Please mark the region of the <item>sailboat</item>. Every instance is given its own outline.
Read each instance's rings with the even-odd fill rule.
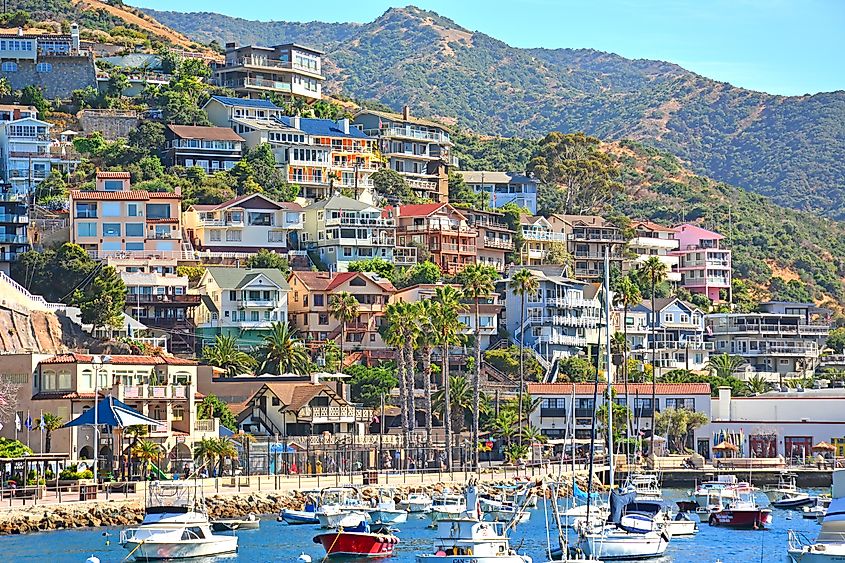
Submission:
[[[585,525],[578,530],[579,536],[578,547],[588,556],[600,557],[604,560],[624,560],[652,558],[664,555],[671,537],[664,528],[649,518],[641,515],[624,516],[624,511],[626,506],[635,500],[637,494],[633,492],[623,494],[613,490],[615,474],[614,470],[613,425],[612,408],[608,408],[607,432],[609,460],[609,484],[611,489],[610,508],[610,517],[607,523],[600,526]],[[609,406],[613,404],[612,389],[613,384],[610,339],[609,256],[606,251],[604,265],[605,354],[607,382],[607,397],[606,401]],[[591,466],[593,449],[591,445]],[[596,386],[599,381],[596,373]],[[593,418],[595,425],[595,412]]]

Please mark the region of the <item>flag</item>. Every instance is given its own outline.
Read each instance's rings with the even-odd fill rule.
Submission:
[[[28,430],[32,430],[33,428],[33,422],[31,417],[28,412],[28,414],[27,418],[25,422],[25,426]]]
[[[16,413],[15,418],[15,425],[16,431],[21,431],[22,427],[22,425],[20,417],[18,413]]]
[[[41,432],[47,431],[46,430],[46,424],[45,420],[43,416],[43,412],[42,412],[40,420],[39,428]]]

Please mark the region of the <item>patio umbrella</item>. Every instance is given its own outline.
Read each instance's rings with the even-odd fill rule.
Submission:
[[[162,422],[146,416],[110,395],[99,401],[96,406],[97,412],[97,424],[121,428],[137,425],[159,426]],[[94,424],[94,408],[85,411],[77,417],[62,426],[64,428]]]
[[[739,450],[737,446],[726,441],[723,441],[712,448],[716,451],[728,452],[727,451],[735,452]]]
[[[812,447],[812,451],[826,451],[831,452],[836,450],[836,446],[826,442],[822,441]]]

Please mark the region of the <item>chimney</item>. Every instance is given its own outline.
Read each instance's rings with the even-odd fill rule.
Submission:
[[[300,116],[292,116],[290,119],[290,126],[296,129],[300,129]]]
[[[17,31],[17,35],[19,36],[23,36],[24,35],[24,31],[22,27],[18,27]]]
[[[311,381],[312,384],[316,385],[320,384],[318,372],[313,372],[310,377]]]
[[[719,395],[716,416],[717,419],[723,421],[727,421],[731,420],[731,397],[732,399],[731,388],[728,386],[719,386],[718,391]]]
[[[402,109],[402,115],[404,120],[406,120],[406,121],[410,119],[410,108],[408,105],[404,105]]]
[[[345,118],[341,120],[341,124],[344,134],[349,134],[350,130],[350,122],[348,118]]]
[[[177,196],[181,196],[182,194],[182,190],[181,185],[177,184],[174,188],[174,192]]]
[[[80,51],[80,37],[79,28],[78,24],[74,22],[70,25],[71,45],[71,52],[77,55]]]

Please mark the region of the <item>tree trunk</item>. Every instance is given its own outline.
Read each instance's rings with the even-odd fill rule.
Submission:
[[[408,397],[409,425],[409,431],[412,432],[416,427],[415,395],[414,397],[415,387],[415,360],[412,340],[408,339],[405,345],[406,377],[407,381]]]
[[[48,430],[46,431],[45,442],[45,453],[50,453],[51,451],[51,445],[52,431]]]
[[[430,443],[433,426],[432,413],[432,389],[431,382],[432,372],[431,365],[432,347],[426,344],[423,348],[423,367],[424,381],[423,381],[425,397],[425,416],[426,434]]]
[[[518,412],[519,444],[522,445],[522,425],[524,374],[524,337],[525,329],[524,325],[525,321],[525,293],[523,293],[521,298],[520,333],[519,366],[519,381],[518,404]]]
[[[401,420],[402,432],[403,436],[407,438],[408,428],[408,414],[407,387],[405,374],[404,347],[398,346],[396,350],[397,359],[396,360],[397,378],[399,386]]]
[[[655,431],[655,410],[657,369],[656,362],[656,325],[657,313],[655,310],[655,292],[656,280],[652,273],[651,280],[651,320],[652,372],[651,419],[650,456],[655,457],[654,443]]]
[[[627,410],[626,415],[626,456],[630,456],[630,439],[632,431],[632,423],[630,399],[628,387],[627,340],[627,316],[628,306],[626,300],[623,306],[623,321],[622,319],[623,333],[622,363],[623,375],[623,381],[625,397],[625,405]]]
[[[472,430],[472,461],[474,469],[479,467],[479,455],[478,448],[479,440],[480,408],[480,400],[481,356],[481,350],[479,316],[479,299],[475,298],[475,374],[473,382],[473,414],[472,419],[473,423]]]
[[[446,454],[446,466],[447,470],[451,470],[452,464],[452,451],[451,453],[452,441],[451,400],[450,391],[449,372],[448,357],[449,353],[448,348],[448,344],[444,343],[442,347],[442,368],[441,368],[443,380],[444,402],[444,422]]]
[[[346,322],[342,320],[341,324],[340,337],[340,366],[339,371],[342,372],[343,370],[345,361],[344,350],[345,330]]]

